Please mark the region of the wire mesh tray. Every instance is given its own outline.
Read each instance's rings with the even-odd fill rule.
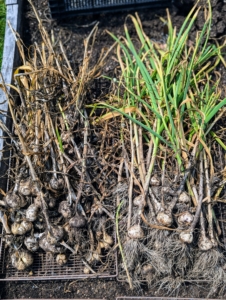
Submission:
[[[9,281],[14,280],[18,281],[31,280],[50,280],[57,279],[62,280],[66,279],[103,278],[109,278],[116,277],[118,272],[117,257],[117,252],[115,251],[107,255],[103,252],[101,258],[101,262],[98,262],[94,265],[92,265],[92,270],[96,273],[92,274],[85,274],[83,270],[85,266],[84,260],[81,256],[73,254],[68,255],[68,260],[66,265],[60,266],[57,263],[54,255],[45,252],[39,248],[38,252],[33,253],[34,262],[30,268],[23,271],[19,271],[12,266],[9,255],[10,255],[7,247],[5,247],[5,243],[0,236],[0,281]],[[14,165],[14,159],[10,158],[9,161],[7,176],[8,177],[6,191],[10,190],[12,184],[11,181],[11,174],[10,170]],[[116,235],[114,226],[112,223],[111,230],[111,234],[116,244]],[[0,233],[4,234],[3,233],[3,228],[0,222]]]
[[[49,0],[49,5],[51,12],[52,18],[64,18],[69,15],[87,14],[91,14],[101,12],[110,12],[118,10],[127,9],[133,9],[136,7],[148,7],[146,6],[155,7],[159,7],[163,6],[165,7],[171,5],[172,1],[170,0]]]
[[[75,255],[70,255],[67,265],[63,266],[59,266],[56,262],[52,255],[50,256],[44,252],[40,251],[34,254],[34,262],[32,266],[29,270],[22,271],[18,271],[14,268],[7,261],[7,248],[6,250],[2,241],[0,243],[0,281],[9,281],[14,280],[18,281],[29,280],[48,280],[59,279],[63,280],[65,279],[88,278],[100,278],[115,277],[117,274],[116,259],[111,259],[107,262],[108,266],[104,272],[98,273],[99,265],[92,267],[96,274],[83,274],[84,265],[79,257]]]
[[[30,268],[23,271],[19,271],[12,266],[9,255],[7,247],[5,247],[5,243],[0,237],[0,281],[9,281],[14,280],[18,281],[31,280],[47,280],[60,279],[58,280],[74,279],[97,278],[101,278],[116,277],[118,268],[117,265],[117,255],[115,251],[112,255],[104,256],[103,254],[102,260],[94,265],[92,265],[92,270],[96,273],[92,274],[85,274],[83,270],[85,266],[84,261],[79,255],[71,254],[68,256],[68,260],[66,265],[60,266],[57,263],[54,255],[45,252],[39,248],[38,252],[33,253],[34,262]],[[0,232],[3,232],[3,230],[0,226]]]

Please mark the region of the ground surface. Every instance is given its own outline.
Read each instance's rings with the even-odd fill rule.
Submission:
[[[34,4],[40,13],[43,20],[44,24],[49,32],[53,29],[55,39],[61,39],[65,47],[69,59],[73,67],[78,69],[83,57],[83,41],[90,31],[93,26],[81,27],[99,20],[99,30],[94,48],[94,55],[93,60],[97,59],[101,49],[112,45],[112,40],[105,30],[107,29],[117,35],[123,34],[123,25],[127,12],[106,14],[84,17],[76,17],[58,22],[52,21],[49,17],[47,1],[43,0],[34,0]],[[130,291],[127,284],[114,280],[93,279],[87,280],[44,282],[35,282],[33,281],[20,283],[10,282],[0,284],[0,298],[10,299],[15,298],[95,298],[103,298],[111,300],[120,295],[128,296],[133,295],[141,295],[141,291]],[[150,9],[140,10],[139,15],[142,21],[145,32],[152,38],[160,42],[165,39],[164,25],[158,16],[166,16],[165,9],[157,10]],[[28,3],[25,0],[24,15],[24,22],[23,39],[27,47],[34,42],[40,42],[40,37],[36,20]],[[226,10],[226,4],[221,1],[212,0],[213,8],[213,24],[211,34],[212,38],[222,38],[226,32],[226,20],[225,16]],[[181,4],[170,9],[173,22],[179,29],[183,21],[192,4],[187,1],[187,4]],[[205,297],[206,290],[204,285],[191,284],[184,287],[180,292],[180,297]],[[202,28],[203,22],[202,16],[200,16],[197,21],[191,35],[191,40],[194,38],[196,31]],[[113,61],[105,66],[105,72],[109,74],[113,74],[115,66]],[[143,295],[156,296],[156,294],[152,291],[143,290]],[[220,69],[221,74],[224,75],[225,70],[223,66]],[[94,96],[101,91],[93,90]],[[226,75],[224,77],[223,83],[226,83]],[[163,296],[165,294],[161,293],[159,295]]]

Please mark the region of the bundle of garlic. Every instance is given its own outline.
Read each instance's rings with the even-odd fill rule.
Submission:
[[[102,128],[93,132],[91,137],[92,126],[89,120],[85,106],[85,102],[89,84],[96,77],[103,64],[103,52],[96,65],[91,68],[89,64],[92,57],[92,49],[97,29],[97,24],[92,30],[85,42],[84,61],[77,76],[73,72],[61,42],[53,48],[52,41],[44,27],[31,1],[30,1],[39,24],[39,28],[43,41],[41,47],[37,44],[33,45],[31,53],[26,57],[23,44],[18,37],[17,42],[23,64],[16,70],[14,75],[15,85],[14,90],[18,93],[19,101],[14,99],[7,89],[2,77],[1,87],[5,92],[13,122],[14,132],[10,131],[0,119],[0,126],[11,139],[13,144],[9,145],[12,154],[10,176],[10,189],[0,201],[0,219],[4,228],[3,238],[11,251],[11,264],[20,271],[32,267],[33,258],[37,252],[52,253],[58,265],[63,267],[66,263],[69,255],[79,255],[85,267],[84,273],[96,272],[105,267],[105,261],[113,254],[112,250],[114,242],[113,237],[114,211],[114,198],[112,194],[112,181],[116,179],[110,167],[112,158],[100,162],[97,152],[106,151],[102,144],[111,147],[111,143],[106,136],[101,136]]]

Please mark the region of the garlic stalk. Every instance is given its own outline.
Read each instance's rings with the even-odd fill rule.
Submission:
[[[11,234],[11,230],[8,224],[8,220],[6,215],[7,214],[3,213],[4,212],[0,210],[0,222],[1,222],[6,233],[7,234]]]
[[[19,172],[19,173],[15,182],[15,185],[12,191],[9,191],[4,198],[4,203],[5,201],[6,205],[15,210],[17,210],[23,207],[27,204],[27,202],[23,196],[19,195],[18,194],[19,187],[20,185],[20,181],[23,175],[23,170],[22,168]]]
[[[206,154],[204,151],[204,163],[205,173],[206,183],[207,199],[208,207],[207,205],[208,211],[208,232],[211,242],[213,246],[213,247],[217,247],[218,244],[215,237],[214,236],[213,221],[213,217],[211,199],[211,191],[209,173],[209,168]]]
[[[57,175],[57,166],[55,153],[53,149],[51,142],[48,147],[49,147],[50,151],[50,155],[52,162],[53,175],[50,181],[50,187],[55,190],[59,190],[63,189],[64,185],[64,180],[62,178],[58,178]],[[50,139],[47,131],[45,129],[45,133],[46,139],[48,142]]]
[[[205,229],[204,218],[203,214],[201,211],[200,220],[200,225],[201,229],[200,230],[200,234],[198,244],[199,249],[203,251],[207,251],[211,249],[213,246],[212,242],[211,241],[206,235]]]
[[[201,152],[200,156],[199,173],[200,173],[199,188],[199,197],[197,200],[198,205],[196,208],[196,210],[194,218],[189,228],[181,232],[179,236],[181,241],[189,244],[193,242],[193,233],[197,223],[199,221],[202,207],[203,194],[204,176],[203,160],[203,156]]]

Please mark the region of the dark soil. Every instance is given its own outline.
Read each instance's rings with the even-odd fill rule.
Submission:
[[[10,282],[0,283],[0,298],[8,299],[25,298],[89,298],[113,300],[118,296],[130,296],[135,295],[154,296],[164,296],[164,290],[157,294],[153,291],[148,291],[145,287],[143,291],[130,291],[127,283],[119,282],[115,279],[110,280],[98,279],[85,279],[87,280],[53,281],[37,282],[33,281],[23,282]],[[74,69],[78,70],[83,58],[83,40],[87,37],[93,26],[87,26],[95,21],[99,21],[99,29],[94,48],[93,64],[97,59],[100,52],[103,47],[107,48],[111,46],[113,42],[106,29],[119,36],[123,34],[124,30],[123,25],[128,12],[123,12],[75,17],[71,19],[62,20],[58,22],[50,19],[48,5],[46,0],[35,0],[33,1],[43,20],[45,26],[49,32],[53,31],[55,38],[61,40],[66,50],[69,59]],[[148,9],[138,11],[140,17],[145,31],[149,37],[161,42],[166,38],[165,26],[159,17],[166,17],[166,13],[165,9]],[[213,24],[211,33],[211,37],[221,41],[226,32],[226,3],[224,4],[223,0],[212,0],[213,10]],[[28,46],[35,42],[40,43],[40,36],[36,20],[29,4],[25,1],[24,7],[23,36],[24,43]],[[177,0],[177,6],[169,8],[172,16],[173,24],[179,29],[187,13],[192,6],[193,2],[188,0],[184,1]],[[205,297],[207,293],[205,285],[196,283],[197,284],[186,284],[180,291],[178,295],[173,296],[190,297]],[[200,14],[192,31],[190,36],[191,40],[195,37],[196,31],[202,29],[204,17]],[[114,75],[115,63],[109,56],[109,63],[106,64],[104,71],[110,76]],[[223,64],[219,69],[223,78],[223,84],[226,84],[226,72]],[[100,95],[102,89],[99,87],[92,89],[92,94],[95,98]],[[130,13],[134,14],[134,10]]]

